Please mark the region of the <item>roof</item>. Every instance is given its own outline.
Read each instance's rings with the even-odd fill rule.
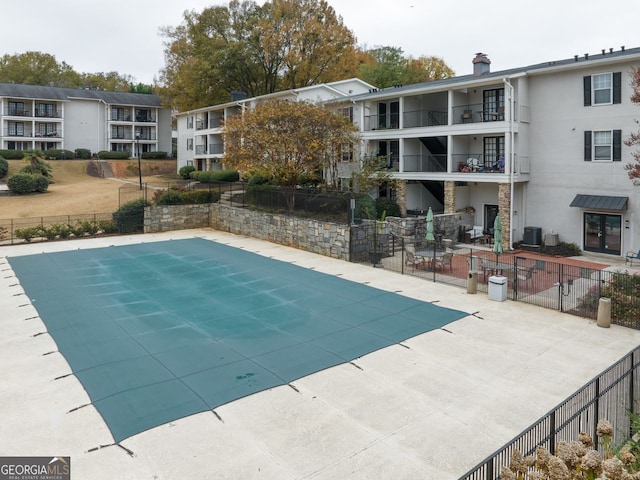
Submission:
[[[622,211],[627,209],[628,197],[605,196],[578,194],[570,204],[571,207],[588,208],[588,209],[601,210]]]
[[[100,101],[110,104],[162,107],[161,99],[156,94],[148,94],[121,92],[111,92],[98,90],[78,89],[59,87],[6,83],[0,83],[0,97],[22,98],[48,100],[65,101],[72,99],[82,99]]]
[[[575,56],[569,59],[551,61],[510,69],[486,73],[479,75],[470,74],[408,85],[400,85],[384,88],[373,89],[367,93],[350,96],[349,99],[356,100],[367,98],[384,97],[397,94],[428,89],[434,89],[461,84],[483,82],[489,79],[500,79],[523,75],[530,75],[544,72],[550,69],[559,70],[578,67],[582,68],[590,64],[595,64],[614,59],[620,60],[629,57],[640,57],[640,47],[615,51],[602,51],[605,53],[585,56]]]

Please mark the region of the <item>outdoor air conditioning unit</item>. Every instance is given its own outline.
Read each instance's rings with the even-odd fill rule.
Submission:
[[[559,245],[559,235],[560,234],[551,232],[552,233],[549,233],[545,234],[544,239],[545,246],[555,246]]]
[[[527,245],[541,245],[542,238],[541,231],[541,227],[534,227],[530,226],[524,228],[524,234],[523,243]]]

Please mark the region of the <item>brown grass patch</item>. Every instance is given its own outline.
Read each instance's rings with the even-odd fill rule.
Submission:
[[[111,213],[119,208],[119,189],[127,182],[134,185],[138,185],[137,164],[135,172],[125,171],[122,179],[107,179],[92,177],[86,174],[87,160],[49,161],[53,171],[53,183],[49,187],[47,192],[40,194],[0,196],[0,218],[4,219],[62,215],[67,215],[97,213]],[[26,163],[21,160],[9,160],[9,176],[19,171]],[[158,183],[159,177],[155,176],[143,177],[143,183]]]

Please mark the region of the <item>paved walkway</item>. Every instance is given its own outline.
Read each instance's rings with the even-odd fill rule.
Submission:
[[[71,455],[73,478],[112,479],[253,478],[270,479],[455,479],[640,343],[640,332],[622,327],[600,328],[592,321],[520,303],[489,301],[485,294],[469,295],[462,289],[337,260],[253,239],[205,229],[158,234],[116,237],[0,247],[0,363],[3,367],[3,379],[0,385],[0,418],[3,428],[0,445],[1,455]],[[113,442],[104,422],[91,405],[85,391],[74,376],[66,376],[70,370],[44,326],[4,257],[8,256],[193,237],[198,236],[325,273],[466,312],[470,315],[443,328],[296,381],[294,387],[282,386],[244,398],[215,409],[160,426],[123,441],[121,445],[95,449]]]

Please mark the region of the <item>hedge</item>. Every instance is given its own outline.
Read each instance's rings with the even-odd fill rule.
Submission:
[[[151,203],[141,198],[123,204],[119,209],[112,214],[116,229],[120,233],[125,233],[142,232],[144,229],[144,207],[151,205]]]
[[[213,170],[209,171],[195,171],[190,173],[190,178],[199,181],[203,183],[224,182],[236,182],[239,180],[240,176],[238,171],[230,170]]]
[[[104,151],[99,151],[97,155],[99,159],[114,159],[116,160],[129,159],[131,155],[131,153],[129,152],[105,151],[103,150]]]
[[[183,179],[188,180],[190,177],[191,172],[197,171],[195,170],[197,169],[193,166],[189,165],[188,166],[184,166],[180,168],[178,173]]]
[[[49,149],[44,152],[45,157],[49,159],[54,159],[58,160],[65,159],[71,159],[75,158],[75,152],[67,150]]]
[[[152,151],[150,152],[144,152],[141,154],[141,158],[144,159],[167,159],[168,157],[167,152],[161,151]]]
[[[91,150],[84,148],[78,148],[74,150],[75,158],[84,159],[90,159],[92,156]]]
[[[6,176],[7,175],[9,166],[7,160],[1,156],[0,157],[0,178],[2,178]]]
[[[25,152],[22,150],[0,150],[0,156],[8,160],[19,160],[25,157]]]
[[[33,175],[25,173],[18,173],[8,178],[7,184],[8,188],[14,193],[19,194],[24,194],[31,193],[35,191],[35,180]]]

